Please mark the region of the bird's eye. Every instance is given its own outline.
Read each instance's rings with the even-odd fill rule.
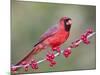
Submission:
[[[66,21],[66,25],[71,25],[72,24],[72,20],[70,19]]]
[[[62,21],[64,21],[64,25],[71,25],[72,23],[72,22],[71,18],[66,18]]]

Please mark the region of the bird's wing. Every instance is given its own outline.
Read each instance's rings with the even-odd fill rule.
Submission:
[[[47,38],[54,35],[58,30],[58,26],[56,25],[53,26],[46,31],[46,32],[41,35],[39,40],[38,43],[37,42],[34,46],[38,45],[40,43],[46,39]]]

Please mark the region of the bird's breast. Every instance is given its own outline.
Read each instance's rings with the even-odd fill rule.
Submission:
[[[69,32],[61,31],[58,32],[53,36],[47,39],[49,43],[52,47],[54,47],[58,46],[66,41],[69,35]]]

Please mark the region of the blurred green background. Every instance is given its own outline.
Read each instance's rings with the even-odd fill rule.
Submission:
[[[70,17],[71,18],[73,22],[72,27],[70,32],[70,36],[68,40],[61,46],[61,49],[63,49],[67,47],[70,43],[81,35],[87,28],[92,28],[95,32],[96,26],[96,6],[79,5],[67,4],[46,3],[36,2],[28,2],[18,1],[12,0],[11,13],[11,17],[12,21],[11,22],[11,64],[15,64],[20,60],[28,53],[30,52],[33,46],[37,41],[41,35],[43,33],[50,27],[58,22],[61,17],[66,16]],[[39,65],[39,69],[33,71],[31,68],[26,72],[22,69],[21,69],[17,72],[22,73],[29,73],[41,72],[60,71],[79,70],[91,69],[95,69],[96,67],[96,46],[96,37],[94,36],[90,39],[91,43],[92,44],[86,45],[82,43],[81,44],[79,47],[73,49],[70,57],[66,59],[63,55],[56,57],[57,64],[56,66],[52,68],[47,65],[49,64],[48,62],[44,62],[40,64]],[[50,50],[50,48],[48,48],[37,55],[34,57],[38,60],[43,59],[45,56],[48,50]]]

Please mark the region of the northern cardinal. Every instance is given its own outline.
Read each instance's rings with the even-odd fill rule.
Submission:
[[[72,22],[71,18],[67,17],[63,17],[59,20],[58,24],[50,28],[41,36],[39,40],[34,46],[32,50],[26,57],[16,64],[17,65],[19,65],[24,61],[28,63],[32,60],[33,56],[37,54],[42,50],[48,47],[51,47],[53,49],[58,49],[59,50],[60,49],[60,45],[64,43],[68,38],[70,33],[70,29],[72,24]]]

